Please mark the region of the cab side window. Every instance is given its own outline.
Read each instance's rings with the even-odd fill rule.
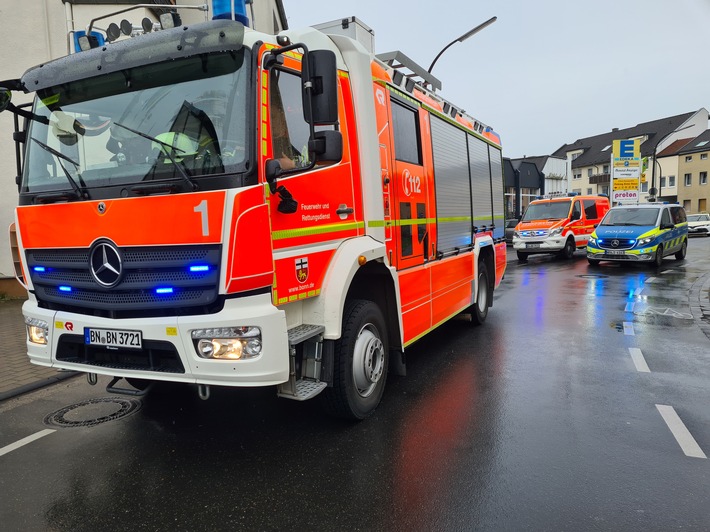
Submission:
[[[663,211],[661,221],[661,225],[667,225],[671,224],[671,219],[669,211],[669,209],[663,209]]]
[[[592,199],[588,200],[583,200],[585,213],[585,217],[588,219],[595,219],[598,217],[597,210],[597,204],[595,200]]]
[[[573,205],[572,213],[571,218],[573,220],[579,220],[581,217],[581,212],[580,203],[579,201],[575,201]]]
[[[308,166],[309,162],[308,142],[310,131],[304,116],[301,89],[301,78],[297,75],[283,70],[275,69],[271,73],[270,88],[270,113],[273,153],[273,158],[279,160],[283,170],[291,170]]]
[[[420,136],[416,111],[392,100],[392,120],[394,132],[395,150],[395,159],[419,165],[422,165],[422,160],[420,144]]]

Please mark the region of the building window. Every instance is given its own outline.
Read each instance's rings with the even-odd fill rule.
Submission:
[[[641,185],[641,191],[645,193],[648,192],[648,182],[643,182]]]
[[[676,185],[676,177],[673,175],[668,177],[668,186],[671,187],[675,187]]]
[[[603,172],[604,174],[608,174],[609,172],[609,168],[610,168],[608,164],[607,165],[603,165]]]
[[[691,162],[692,160],[692,156],[685,156],[685,162]]]
[[[692,174],[688,173],[687,172],[684,176],[684,180],[685,186],[691,186],[692,182]]]
[[[700,159],[703,160],[707,160],[708,156],[708,154],[706,153],[704,153],[700,155]]]
[[[572,155],[572,160],[574,160],[578,158],[581,154],[582,153],[576,153]]]
[[[577,173],[573,174],[573,179],[576,180],[581,179],[581,173]]]
[[[683,200],[683,206],[686,211],[689,211],[691,207],[691,200]]]
[[[706,212],[707,210],[707,198],[703,198],[698,200],[698,212]]]
[[[591,188],[587,188],[587,195],[592,195],[593,193],[593,189]]]
[[[573,189],[572,192],[577,194],[581,194],[581,188],[577,188],[579,189]]]
[[[699,181],[700,185],[707,185],[707,172],[705,171],[699,173]]]
[[[661,176],[660,181],[660,188],[666,188],[666,178],[665,176]]]
[[[593,174],[591,173],[593,172],[592,168],[589,168],[587,171],[587,175],[588,177],[592,177]]]
[[[609,187],[608,185],[604,185],[603,187],[602,185],[602,194],[608,196],[609,194]]]

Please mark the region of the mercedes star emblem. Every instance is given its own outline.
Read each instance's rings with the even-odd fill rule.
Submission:
[[[121,280],[123,266],[121,256],[117,248],[114,244],[104,241],[100,241],[94,246],[89,255],[90,269],[92,276],[97,283],[103,287],[110,288],[116,285]]]
[[[620,242],[616,239],[615,239],[611,241],[611,246],[615,248],[617,248],[618,247]]]

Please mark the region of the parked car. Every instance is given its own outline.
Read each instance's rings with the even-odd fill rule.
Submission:
[[[600,195],[584,196],[571,193],[569,195],[535,200],[529,204],[513,235],[513,246],[520,262],[525,262],[530,254],[553,253],[567,259],[572,258],[576,250],[586,247],[589,236],[610,207],[609,197]]]
[[[506,219],[505,226],[505,239],[507,244],[512,244],[513,240],[513,235],[516,227],[520,219],[514,218],[512,219]]]
[[[683,260],[686,255],[688,236],[688,224],[685,211],[680,205],[651,203],[647,204],[616,206],[609,210],[590,237],[587,247],[587,258],[590,265],[597,265],[602,261],[647,262],[659,268],[664,257],[674,254],[676,260]]]
[[[688,235],[699,235],[710,236],[710,213],[700,213],[696,214],[687,214],[688,226]],[[507,237],[507,229],[506,231],[506,239]]]

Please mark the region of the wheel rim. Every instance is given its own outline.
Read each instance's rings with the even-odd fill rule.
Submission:
[[[377,329],[371,324],[366,324],[360,331],[356,340],[353,355],[353,378],[358,394],[363,397],[367,397],[372,394],[381,378],[384,370],[385,358],[384,346],[379,337]]]

